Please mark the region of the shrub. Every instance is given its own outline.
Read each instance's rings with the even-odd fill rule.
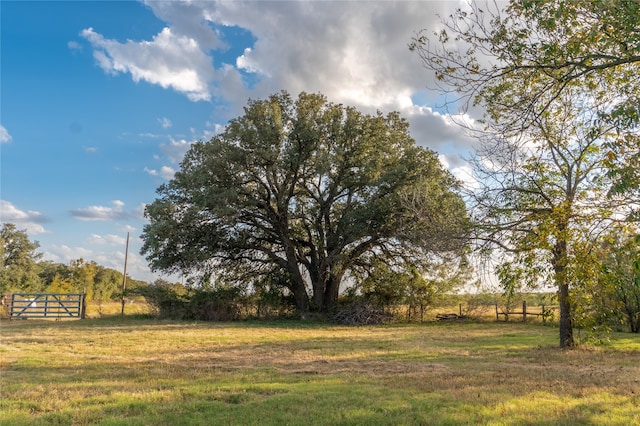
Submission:
[[[183,319],[187,311],[188,297],[186,294],[179,294],[173,287],[166,285],[151,285],[147,286],[142,286],[137,288],[128,294],[138,294],[144,297],[146,302],[150,307],[150,313],[160,318],[175,319]]]
[[[241,290],[235,287],[221,287],[221,288],[198,290],[193,294],[188,303],[188,319],[192,319],[206,321],[235,321],[243,319],[242,308],[246,301]]]

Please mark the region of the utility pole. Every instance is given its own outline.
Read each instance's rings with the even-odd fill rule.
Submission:
[[[127,236],[125,254],[124,270],[123,274],[122,293],[122,299],[121,316],[124,317],[125,303],[126,280],[127,276],[127,265],[128,255],[129,237],[129,233],[128,231]]]

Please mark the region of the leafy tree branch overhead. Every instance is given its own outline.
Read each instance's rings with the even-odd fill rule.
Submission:
[[[451,102],[466,109],[475,104],[487,112],[485,118],[501,125],[504,134],[515,134],[531,126],[559,95],[567,89],[579,87],[596,99],[602,95],[615,94],[609,105],[593,120],[613,125],[618,136],[609,143],[607,161],[610,172],[617,180],[610,189],[614,192],[632,192],[637,195],[640,185],[640,62],[640,3],[636,0],[570,0],[564,1],[542,0],[521,1],[513,0],[502,11],[496,3],[472,2],[469,9],[459,9],[442,22],[443,29],[433,34],[424,29],[414,37],[410,46],[420,57],[425,68],[435,73],[439,85],[436,89],[452,95]]]
[[[144,229],[142,250],[155,270],[223,276],[226,281],[258,280],[273,274],[285,276],[284,284],[292,294],[300,311],[331,309],[336,305],[341,285],[346,278],[370,269],[380,258],[397,268],[421,267],[439,255],[463,250],[469,226],[464,203],[456,191],[459,184],[441,165],[435,153],[417,146],[410,135],[407,122],[396,113],[365,115],[353,108],[331,103],[323,95],[302,93],[296,100],[284,91],[267,99],[250,101],[243,115],[231,121],[223,133],[192,146],[174,179],[158,189],[159,198],[147,207],[146,215],[150,222]]]

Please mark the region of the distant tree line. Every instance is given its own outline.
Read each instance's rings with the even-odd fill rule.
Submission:
[[[4,223],[0,231],[0,294],[6,295],[17,292],[81,293],[87,294],[87,301],[107,301],[122,297],[123,274],[113,269],[102,266],[93,261],[80,258],[65,264],[42,260],[42,255],[38,253],[39,243],[35,241],[30,241],[26,231],[17,229],[15,225],[10,223]],[[133,279],[127,277],[127,287],[131,289],[148,285],[146,282]]]

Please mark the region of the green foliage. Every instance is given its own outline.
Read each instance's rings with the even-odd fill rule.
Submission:
[[[189,291],[184,287],[161,280],[157,280],[153,285],[141,286],[129,292],[130,295],[142,295],[150,307],[151,314],[161,318],[184,319],[187,315],[187,308],[189,297]]]
[[[75,292],[74,287],[70,279],[63,278],[60,274],[56,274],[53,279],[51,283],[47,288],[46,291],[50,293],[71,293]]]
[[[388,306],[397,304],[401,304],[404,300],[406,292],[415,282],[413,275],[407,272],[401,271],[395,271],[385,264],[380,264],[375,269],[360,285],[360,290],[365,298],[369,299],[382,306]]]
[[[158,189],[159,198],[147,207],[146,216],[150,222],[144,229],[142,251],[154,270],[204,276],[225,276],[225,282],[238,284],[258,282],[274,273],[283,278],[280,282],[292,295],[299,311],[331,309],[337,302],[341,284],[345,276],[367,270],[377,257],[390,258],[413,266],[429,256],[457,250],[463,246],[467,225],[465,205],[456,193],[457,183],[441,166],[435,153],[416,146],[408,131],[408,124],[397,113],[365,115],[352,108],[327,102],[324,96],[302,93],[296,101],[283,91],[264,100],[250,101],[243,115],[231,121],[225,130],[210,141],[192,144],[173,180]]]
[[[375,265],[373,270],[361,281],[349,289],[348,296],[352,303],[357,301],[361,298],[380,308],[392,308],[402,306],[407,307],[407,319],[416,318],[422,321],[426,309],[433,306],[442,301],[447,294],[469,282],[472,270],[464,258],[449,258],[439,263],[433,263],[423,269],[415,267],[401,268],[394,267],[382,262]]]
[[[262,304],[262,309],[265,309],[264,302],[259,296],[248,294],[245,289],[236,286],[220,285],[203,288],[188,288],[180,284],[174,284],[158,279],[153,285],[139,287],[129,293],[143,296],[151,308],[151,314],[160,318],[186,320],[213,321],[234,321],[243,320],[254,316],[255,308],[255,303]]]
[[[459,9],[443,22],[444,28],[430,38],[425,30],[414,37],[411,48],[419,54],[425,67],[434,72],[441,84],[439,90],[457,92],[456,100],[462,100],[464,106],[477,105],[485,109],[487,120],[500,123],[502,134],[513,135],[527,129],[546,112],[553,100],[567,90],[580,91],[592,99],[609,98],[607,107],[591,117],[593,125],[611,125],[617,135],[606,144],[608,151],[606,164],[614,180],[611,191],[637,197],[640,180],[640,101],[640,55],[640,3],[636,0],[570,0],[559,2],[552,0],[521,1],[513,0],[501,11],[473,1],[468,9]]]
[[[634,266],[640,252],[640,246],[637,236],[628,229],[619,228],[603,241],[598,253],[600,261],[596,263],[600,268],[597,284],[597,297],[600,302],[597,306],[597,313],[604,318],[602,322],[612,325],[623,325],[633,333],[640,333],[640,271]]]
[[[123,280],[123,274],[113,269],[98,266],[94,280],[93,295],[94,300],[106,301],[111,300],[121,293],[121,288]]]
[[[87,299],[90,301],[94,299],[94,292],[95,278],[98,266],[94,261],[88,262],[81,258],[70,262],[70,267],[72,279],[75,289],[79,292],[87,294]]]
[[[65,264],[46,262],[41,263],[40,277],[46,291],[53,293],[83,293],[87,295],[87,301],[106,301],[111,300],[116,297],[121,296],[121,290],[123,278],[122,273],[115,270],[98,265],[95,261],[86,261],[81,258]]]
[[[264,275],[252,283],[252,294],[249,295],[251,304],[255,305],[255,317],[261,319],[269,319],[291,317],[296,308],[295,301],[286,285],[288,278],[287,273],[279,269],[275,269],[269,274]]]
[[[195,291],[189,300],[187,318],[206,321],[235,321],[246,318],[246,313],[242,309],[246,304],[245,296],[241,288],[235,287],[219,287],[214,289],[200,290]]]
[[[42,255],[36,252],[39,247],[38,242],[31,242],[28,237],[26,231],[17,230],[15,225],[10,223],[4,223],[0,232],[0,294],[4,294],[19,291],[42,291],[42,284],[38,275],[38,267],[37,262]]]

